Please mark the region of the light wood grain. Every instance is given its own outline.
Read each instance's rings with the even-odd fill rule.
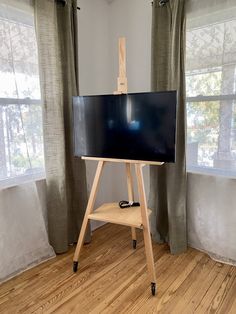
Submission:
[[[236,297],[234,292],[236,292],[235,288],[236,274],[236,268],[228,266],[229,270],[226,272],[224,271],[220,272],[213,282],[211,287],[208,290],[196,308],[196,313],[205,313],[203,312],[212,313],[228,313],[233,304],[232,304],[235,297]],[[234,312],[236,314],[236,307]],[[230,299],[228,298],[230,295]]]
[[[133,183],[131,169],[131,165],[130,163],[126,163],[126,168],[127,182],[128,196],[129,202],[133,202],[134,200],[134,198]]]
[[[142,172],[142,167],[146,164],[140,163],[135,163],[136,175],[137,178],[140,206],[120,208],[118,203],[105,203],[94,211],[93,210],[95,199],[97,192],[99,181],[103,167],[104,162],[102,159],[98,159],[99,161],[90,195],[85,215],[76,248],[73,260],[76,267],[78,266],[78,261],[84,238],[87,226],[89,220],[94,220],[122,225],[131,227],[131,231],[133,242],[133,247],[136,247],[136,233],[135,228],[143,228],[147,266],[150,279],[152,285],[156,285],[156,277],[154,268],[154,264],[149,223],[149,215],[151,211],[147,208],[144,184]],[[131,163],[126,163],[126,169],[128,189],[128,197],[133,200],[133,189],[131,173]],[[154,296],[156,287],[151,291]],[[118,162],[125,162],[118,160]],[[115,158],[113,161],[117,161]],[[77,271],[77,267],[75,271]]]
[[[145,254],[141,229],[136,231],[139,245],[135,251],[130,246],[128,227],[107,224],[95,231],[92,243],[82,247],[80,272],[73,274],[71,264],[74,248],[68,252],[23,273],[0,286],[0,314],[31,313],[77,313],[81,314],[94,313],[167,313],[174,314],[209,313],[232,314],[236,313],[236,267],[221,264],[213,261],[205,254],[190,248],[186,253],[179,255],[170,255],[168,246],[153,244],[153,252],[159,288],[157,297],[150,296],[149,283],[145,269]]]
[[[119,37],[119,77],[123,78],[126,77],[126,41],[125,37],[121,37],[120,39]]]
[[[164,164],[164,162],[152,161],[133,160],[123,159],[107,158],[93,157],[85,156],[80,157],[85,160],[98,161],[112,162],[121,163],[121,162],[126,163],[136,164],[151,165],[157,165],[159,166]]]
[[[133,182],[131,169],[131,165],[130,163],[126,163],[126,171],[127,181],[128,197],[129,202],[133,202],[134,201],[134,197]],[[135,240],[136,242],[136,232],[134,227],[131,227],[131,230],[132,240]]]
[[[114,92],[114,94],[123,94],[121,93],[127,94],[128,90],[128,83],[126,75],[126,40],[124,37],[120,37],[122,38],[119,38],[119,76],[117,79],[117,91]]]
[[[123,208],[122,210],[119,206],[118,203],[105,203],[95,210],[93,213],[89,214],[88,218],[94,220],[119,224],[127,226],[139,228],[141,229],[142,225],[141,210],[139,206],[135,207]],[[149,208],[148,212],[150,215],[151,211]]]
[[[88,222],[88,218],[89,214],[93,211],[99,183],[104,165],[104,161],[99,161],[98,164],[93,183],[88,202],[85,214],[80,232],[80,233],[73,260],[77,262],[79,257],[80,252],[83,244],[86,231]]]
[[[156,276],[155,272],[153,255],[151,239],[149,223],[148,211],[147,206],[146,199],[142,169],[142,165],[138,164],[135,164],[135,168],[137,180],[138,189],[139,197],[141,212],[141,216],[143,228],[143,232],[144,238],[145,248],[147,264],[150,280],[152,283],[156,283]]]

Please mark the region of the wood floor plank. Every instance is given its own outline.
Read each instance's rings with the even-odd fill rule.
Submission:
[[[108,303],[106,307],[103,309],[103,313],[124,313],[129,312],[131,307],[138,302],[138,300],[142,299],[144,293],[147,291],[147,298],[151,297],[150,296],[150,283],[146,279],[146,273],[141,273],[136,280],[131,283],[124,292],[114,297],[112,302]],[[162,274],[166,273],[167,269],[173,265],[174,256],[169,254],[169,253],[165,252],[165,254],[160,257],[155,263],[156,267],[156,272]],[[160,278],[161,277],[157,276],[157,281],[158,287],[161,283]],[[154,249],[154,257],[156,261],[156,253]]]
[[[9,300],[14,299],[14,308],[11,310],[15,310],[20,307],[23,312],[28,310],[28,306],[33,309],[41,303],[41,297],[43,294],[42,303],[53,295],[58,296],[63,294],[78,285],[80,286],[88,277],[97,272],[97,265],[102,266],[99,261],[103,260],[103,268],[107,265],[106,260],[119,257],[119,249],[124,249],[125,247],[129,251],[130,242],[128,240],[130,236],[127,228],[123,228],[124,234],[124,241],[120,246],[120,243],[115,241],[117,239],[116,226],[111,230],[111,228],[108,236],[105,229],[106,238],[110,236],[111,241],[115,243],[111,247],[111,243],[105,241],[96,246],[93,243],[84,247],[81,257],[81,265],[80,269],[82,274],[78,279],[72,272],[72,255],[74,250],[66,254],[64,258],[60,255],[58,256],[59,260],[58,263],[62,262],[61,268],[57,266],[57,258],[53,261],[46,262],[43,270],[40,264],[39,268],[40,272],[36,272],[36,268],[29,271],[33,275],[27,276],[28,271],[18,277],[26,276],[26,280],[23,281],[24,286],[22,288],[22,282],[18,282],[18,278],[16,278],[17,283],[15,288],[10,288],[10,293]],[[93,254],[87,254],[90,249],[89,247],[93,246]],[[3,304],[1,304],[0,311],[6,311]],[[82,270],[85,269],[90,262],[90,266],[87,272]],[[56,302],[58,298],[54,297],[52,301]],[[2,285],[4,286],[8,286],[9,282]],[[32,294],[32,289],[34,286],[34,294]],[[120,228],[118,232],[122,232]],[[98,235],[100,235],[98,229]],[[0,297],[1,295],[1,289],[0,291]],[[91,260],[93,261],[91,265]]]
[[[127,290],[123,295],[121,299],[121,297],[112,304],[111,305],[115,313],[118,312],[123,312],[125,313],[143,311],[144,304],[151,308],[153,304],[157,305],[160,300],[163,293],[169,287],[173,280],[178,274],[175,269],[184,270],[185,266],[192,260],[192,256],[189,254],[183,254],[179,256],[173,256],[168,253],[171,258],[171,264],[164,265],[163,269],[159,262],[162,260],[157,260],[155,264],[157,272],[157,282],[158,286],[157,290],[158,292],[156,297],[152,297],[150,291],[150,283],[145,280],[146,276],[145,274],[142,274],[138,280],[131,286]],[[154,258],[155,256],[155,249],[154,251]],[[109,307],[107,312],[109,314]]]
[[[203,298],[201,299],[198,305],[195,309],[194,313],[202,314],[203,313],[208,313],[212,307],[212,310],[215,306],[214,303],[215,301],[212,300],[216,300],[216,296],[219,291],[222,291],[222,284],[224,288],[225,287],[227,282],[228,282],[231,275],[228,274],[235,271],[235,267],[226,265],[224,265],[222,269],[216,276],[213,282],[212,282]],[[236,296],[236,291],[234,291],[234,299]],[[215,313],[214,309],[211,313]]]
[[[236,299],[234,295],[233,300],[233,302],[230,309],[228,313],[231,314],[235,314],[236,312]]]
[[[235,286],[236,270],[232,268],[231,268],[224,279],[221,285],[210,304],[207,310],[208,312],[213,313],[228,313],[234,300],[233,296],[235,296],[235,291],[236,284]]]
[[[181,285],[191,272],[194,267],[196,267],[197,263],[202,259],[203,255],[202,253],[197,254],[194,252],[193,254],[187,255],[180,265],[178,265],[178,269],[176,269],[175,274],[171,273],[171,276],[168,276],[165,280],[160,286],[158,295],[158,299],[150,298],[148,300],[138,307],[132,308],[132,311],[139,313],[157,313],[162,312],[165,306],[171,299]]]
[[[120,261],[118,256],[120,255],[119,250],[123,250],[124,258],[130,255],[133,251],[129,241],[130,235],[128,232],[124,235],[125,241],[121,244],[117,242],[111,246],[103,245],[103,250],[98,250],[97,254],[92,254],[85,259],[82,259],[83,255],[81,257],[81,263],[77,274],[72,274],[72,257],[70,258],[70,262],[65,269],[64,276],[63,280],[58,281],[57,284],[53,284],[44,295],[43,300],[40,299],[32,305],[30,305],[31,309],[38,312],[47,310],[62,300],[66,300],[68,294],[71,299],[72,295],[80,294],[83,290],[83,294],[88,288],[89,290],[90,285],[101,277],[105,276],[106,272],[109,272],[109,270],[115,268]],[[27,304],[23,309],[24,312],[28,310]],[[96,251],[95,247],[93,251]],[[55,280],[59,280],[56,277]]]
[[[68,313],[73,313],[79,312],[83,307],[83,311],[88,313],[91,309],[96,307],[97,303],[102,302],[103,298],[111,293],[112,293],[113,289],[116,290],[124,289],[124,284],[126,283],[125,288],[133,278],[136,273],[138,267],[138,269],[142,268],[144,272],[145,264],[145,259],[143,254],[138,253],[133,256],[129,256],[124,260],[128,263],[125,269],[123,263],[115,265],[115,267],[109,270],[109,274],[105,277],[99,279],[99,284],[95,284],[92,280],[90,285],[83,291],[83,295],[75,295],[62,304],[58,304],[58,305],[55,309],[57,313],[65,313],[65,311]],[[132,276],[129,276],[128,281],[126,281],[127,277],[127,271],[132,273]]]
[[[191,299],[198,290],[202,283],[204,279],[211,270],[215,262],[212,262],[207,256],[203,256],[197,263],[195,267],[193,267],[189,274],[182,282],[178,287],[178,289],[172,290],[169,289],[168,296],[165,301],[162,307],[162,311],[165,312],[171,313],[174,311],[180,313],[186,309],[187,300],[191,300]]]
[[[0,314],[7,314],[24,313],[89,314],[103,313],[107,314],[118,313],[165,313],[172,314],[209,313],[236,314],[236,267],[220,264],[210,259],[206,254],[190,248],[186,253],[176,256],[170,254],[167,245],[153,244],[153,249],[158,288],[158,293],[154,298],[151,294],[150,285],[147,273],[142,231],[137,231],[138,246],[136,250],[132,249],[130,231],[128,227],[112,225],[106,225],[95,231],[92,243],[83,247],[81,254],[79,270],[75,275],[72,271],[72,264],[74,248],[70,248],[68,252],[23,273],[0,286]]]
[[[146,286],[149,286],[150,284],[147,274],[146,263],[145,265],[144,247],[143,250],[143,257],[142,264],[141,264],[137,267],[132,267],[133,272],[132,276],[127,276],[127,272],[125,275],[122,286],[117,285],[115,290],[111,289],[109,294],[108,292],[102,296],[102,300],[99,304],[95,304],[95,305],[91,313],[95,314],[98,313],[106,313],[106,311],[110,312],[111,310],[115,313],[114,305],[112,306],[113,302],[117,301],[122,295],[127,294],[127,290],[131,287],[141,278],[142,278],[143,282],[146,282]],[[163,257],[164,252],[166,252],[166,247],[162,246],[160,250],[155,252],[155,258],[159,259],[159,258]],[[139,291],[139,286],[136,286],[136,297],[138,295],[137,291]],[[163,264],[166,259],[162,258],[162,262]],[[121,302],[124,307],[125,303]],[[167,253],[164,256],[167,257]],[[135,300],[131,301],[135,302]],[[121,309],[118,310],[121,311]],[[120,299],[119,302],[120,304]]]
[[[14,280],[10,280],[1,285],[0,298],[5,293],[11,291],[15,291],[18,289],[23,289],[29,287],[29,280],[33,287],[40,279],[45,280],[45,282],[48,282],[48,275],[52,274],[58,270],[63,269],[68,262],[71,263],[69,256],[74,253],[74,248],[70,248],[69,252],[65,254],[59,255],[55,259],[51,259],[50,261],[41,264],[36,267],[38,268],[33,268],[32,271],[27,271],[18,276],[15,277]],[[82,254],[83,261],[87,257],[91,257],[91,248],[94,254],[94,250],[105,249],[99,244],[104,243],[109,249],[110,244],[105,241],[108,236],[112,242],[117,239],[117,235],[120,234],[121,230],[120,228],[117,229],[115,225],[112,230],[108,228],[108,225],[104,225],[102,231],[99,229],[96,230],[97,236],[93,238],[92,242],[93,246],[89,245],[84,246]]]
[[[196,277],[189,286],[188,288],[181,298],[181,295],[175,306],[175,310],[180,313],[194,313],[199,304],[204,297],[210,287],[217,276],[219,272],[225,273],[226,274],[231,266],[221,264],[214,261],[210,259],[206,256],[208,262],[203,268],[199,270],[199,273],[195,272]]]

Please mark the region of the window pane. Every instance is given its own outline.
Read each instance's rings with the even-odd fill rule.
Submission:
[[[234,100],[221,100],[223,101],[187,102],[187,164],[189,169],[201,171],[199,168],[202,168],[202,171],[206,171],[206,167],[214,168],[214,171],[222,174],[231,172],[231,175],[236,175],[236,108]]]
[[[186,94],[190,97],[192,97],[200,95],[206,96],[211,95],[220,95],[221,93],[222,73],[221,69],[213,69],[211,70],[207,69],[202,71],[197,71],[191,72],[186,74]]]
[[[200,24],[202,18],[198,18],[199,25],[187,30],[186,45],[186,83],[187,105],[187,168],[192,170],[230,175],[236,176],[236,114],[235,110],[236,74],[236,20],[228,20],[224,22],[217,23],[216,21],[210,25],[206,25],[206,19],[204,19],[204,26]]]
[[[41,105],[37,105],[33,104],[29,105],[10,105],[0,106],[0,130],[3,133],[0,136],[3,141],[0,152],[0,160],[1,164],[0,173],[0,179],[4,179],[7,177],[12,177],[25,174],[31,174],[43,171],[43,149],[42,118]]]
[[[194,102],[190,103],[187,103],[187,141],[188,145],[187,156],[187,160],[189,165],[193,166],[214,167],[214,157],[217,152],[219,132],[219,110],[220,106],[219,102]]]
[[[187,29],[186,54],[186,70],[191,72],[196,70],[209,69],[213,69],[223,65],[231,65],[236,63],[236,44],[235,40],[236,32],[236,19],[230,21],[226,21],[222,23],[215,23],[210,25],[202,26],[200,23],[199,26],[193,29]]]
[[[40,90],[38,64],[37,47],[36,37],[35,33],[33,12],[31,7],[23,6],[28,10],[23,10],[17,7],[17,1],[15,7],[5,4],[0,4],[0,180],[25,175],[30,175],[38,172],[42,173],[44,168],[43,149],[42,120],[42,110],[40,102]]]
[[[14,20],[5,18],[0,16],[0,97],[21,98],[29,97],[33,99],[40,99],[40,90],[38,68],[38,63],[37,48],[35,32],[33,25],[24,23],[25,17],[19,10],[14,10],[18,13],[18,17],[22,14],[22,24]],[[12,10],[13,9],[9,8],[9,15]],[[30,16],[32,20],[33,24],[33,16]],[[6,12],[7,6],[4,6]]]

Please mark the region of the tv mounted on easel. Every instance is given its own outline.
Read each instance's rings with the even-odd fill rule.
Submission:
[[[73,97],[74,142],[74,150],[75,156],[86,156],[102,158],[124,159],[150,161],[175,162],[176,134],[176,121],[177,91],[168,91],[166,92],[156,92],[136,93],[116,95],[83,96]]]

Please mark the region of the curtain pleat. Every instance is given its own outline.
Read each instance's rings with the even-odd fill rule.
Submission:
[[[77,8],[76,1],[70,0],[64,6],[52,0],[35,1],[36,32],[37,36],[41,85],[43,106],[43,120],[44,136],[45,164],[47,187],[47,205],[49,236],[50,242],[58,254],[67,251],[69,244],[77,241],[87,202],[86,168],[83,161],[73,156],[72,102],[72,96],[78,95],[78,59],[77,54],[78,50],[77,23]],[[85,241],[89,241],[90,234],[89,230]]]
[[[185,151],[185,75],[184,67],[185,47],[185,0],[171,0],[164,7],[159,6],[159,0],[153,1],[152,40],[152,91],[178,90],[177,121],[176,150],[176,164],[166,164],[160,167],[150,166],[150,184],[149,207],[153,209],[150,219],[151,231],[154,241],[159,242],[169,242],[171,253],[176,254],[185,251],[187,247],[186,222],[186,174]]]

